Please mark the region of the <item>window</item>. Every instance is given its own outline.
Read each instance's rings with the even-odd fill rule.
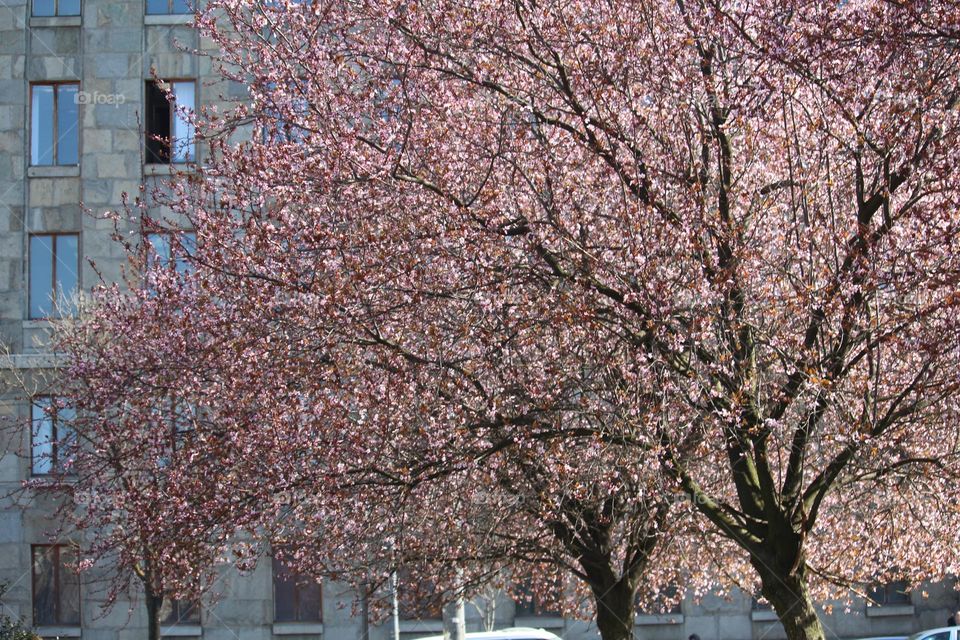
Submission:
[[[151,163],[175,163],[190,162],[195,159],[194,129],[188,118],[187,113],[192,113],[195,108],[195,83],[191,81],[174,81],[169,83],[148,82],[146,86],[145,108],[146,132],[146,162]]]
[[[178,401],[173,398],[156,404],[152,410],[156,424],[149,427],[166,430],[170,438],[165,442],[160,456],[157,460],[157,465],[162,468],[170,465],[178,451],[182,450],[188,443],[195,430],[198,419],[198,408],[192,404]]]
[[[73,313],[73,298],[78,291],[79,251],[79,234],[46,234],[30,236],[29,243],[29,315],[31,319],[36,319],[70,315]]]
[[[161,626],[171,626],[179,624],[200,624],[200,608],[199,603],[189,599],[181,599],[166,597],[163,601],[159,615]]]
[[[75,548],[69,545],[35,545],[31,547],[32,557],[33,599],[33,622],[35,626],[54,625],[80,625],[80,601],[79,578],[76,571],[77,559]]]
[[[870,603],[874,606],[886,606],[911,605],[911,600],[909,589],[906,581],[894,581],[881,585],[875,585],[870,588],[868,595]]]
[[[322,622],[322,605],[321,584],[310,578],[299,574],[294,570],[286,566],[281,560],[273,558],[273,574],[275,617],[275,622]]]
[[[194,232],[184,232],[172,231],[170,232],[152,233],[147,236],[149,251],[147,258],[147,265],[148,269],[158,265],[162,267],[169,267],[172,263],[178,272],[183,273],[187,272],[190,268],[188,257],[194,253],[196,245],[196,236]]]
[[[279,92],[275,83],[271,82],[266,84],[266,94],[262,123],[263,131],[263,140],[265,144],[291,143],[304,143],[308,132],[295,123],[304,122],[309,114],[309,105],[306,99],[302,97],[292,97],[284,105],[277,102],[279,98],[290,98]],[[288,92],[294,96],[303,96],[298,84],[291,84]]]
[[[399,570],[397,578],[397,590],[398,612],[399,618],[403,620],[437,620],[442,619],[442,594],[437,591],[436,584],[430,580],[414,581],[406,570]]]
[[[37,17],[60,16],[76,16],[80,15],[80,0],[33,0],[32,7],[32,15]]]
[[[146,13],[152,15],[188,14],[193,13],[192,5],[186,0],[146,0]]]
[[[670,585],[656,594],[649,602],[642,604],[641,599],[641,593],[638,593],[635,599],[635,609],[642,615],[673,615],[682,614],[681,599],[678,588],[674,585]]]
[[[530,580],[526,580],[514,587],[515,617],[533,617],[537,616],[560,617],[561,614],[555,603],[547,603],[535,593]],[[562,595],[562,589],[558,583],[554,588],[554,595],[558,600]]]
[[[752,599],[751,609],[754,611],[772,611],[773,609],[772,605],[768,601],[758,594],[753,596]]]
[[[68,472],[76,445],[76,436],[69,424],[75,416],[74,410],[66,407],[58,407],[52,398],[36,398],[31,407],[31,474],[38,475]]]
[[[78,101],[79,83],[55,83],[53,84],[35,84],[31,86],[31,164],[35,166],[64,165],[78,165],[79,116]]]

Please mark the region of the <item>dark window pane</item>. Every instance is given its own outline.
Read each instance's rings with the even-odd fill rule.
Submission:
[[[305,578],[301,578],[298,587],[298,621],[316,621],[318,622],[322,620],[322,613],[321,609],[322,605],[321,588],[320,584]]]
[[[171,106],[166,93],[155,83],[151,82],[146,84],[146,102],[145,106],[147,163],[170,163],[169,143],[171,134]]]
[[[55,15],[55,0],[33,0],[33,16],[51,16]]]
[[[413,581],[408,572],[401,570],[398,576],[398,612],[401,619],[411,620],[420,619],[442,619],[442,594],[438,593],[435,584],[429,580],[425,580],[418,582]]]
[[[172,4],[171,13],[178,14],[185,14],[192,13],[191,3],[186,0],[172,0]]]
[[[66,545],[51,546],[44,545],[32,547],[34,625],[80,625],[80,616],[79,578],[75,570],[77,561],[74,549]]]
[[[674,585],[669,585],[654,596],[651,601],[647,602],[641,606],[641,602],[642,594],[638,593],[635,600],[635,608],[640,614],[647,615],[658,615],[679,614],[682,612],[678,594],[678,588]]]
[[[869,597],[875,605],[906,605],[911,603],[911,598],[906,581],[895,581],[882,585],[877,585],[871,588],[869,593]]]
[[[31,128],[31,165],[52,165],[54,161],[54,87],[50,85],[38,85],[32,87]]]
[[[200,623],[200,608],[198,603],[191,601],[186,601],[180,600],[178,602],[178,606],[181,622]]]
[[[54,236],[32,236],[30,240],[29,255],[30,263],[30,318],[44,318],[51,315],[54,291],[53,286],[53,264]]]
[[[165,625],[188,624],[196,624],[200,623],[199,607],[197,604],[189,600],[170,598],[165,598],[161,607],[160,616],[161,624]]]
[[[32,548],[33,584],[33,609],[34,625],[48,625],[57,624],[56,599],[56,581],[54,557],[55,547],[43,546],[38,546]]]
[[[79,577],[76,571],[77,561],[75,550],[69,546],[60,546],[60,567],[58,572],[60,580],[59,615],[58,624],[65,625],[80,625],[80,600]]]
[[[516,594],[515,599],[516,608],[515,611],[515,617],[549,616],[557,617],[561,615],[555,606],[546,606],[542,598],[538,598],[533,589],[531,580],[524,580],[521,584],[515,587]],[[554,585],[555,597],[559,598],[561,594],[561,589],[560,585]]]
[[[56,162],[60,165],[70,165],[78,163],[78,135],[79,131],[77,98],[78,90],[78,85],[62,85],[57,88],[57,133],[58,137],[57,141]]]
[[[273,572],[275,615],[276,622],[297,621],[296,600],[296,584],[294,578],[280,560],[273,558]]]
[[[80,15],[80,0],[59,0],[59,9],[58,14],[62,16],[73,16]]]
[[[311,578],[299,575],[287,567],[280,560],[273,558],[273,571],[275,614],[275,622],[322,622],[322,602],[321,585]]]
[[[147,0],[146,11],[147,14],[167,14],[169,11],[169,4],[168,0]]]
[[[78,290],[79,236],[71,234],[56,236],[56,284],[57,304],[60,311],[59,315],[72,315],[74,307],[74,299]]]

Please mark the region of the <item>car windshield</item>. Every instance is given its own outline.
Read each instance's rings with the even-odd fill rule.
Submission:
[[[914,634],[908,637],[907,640],[949,640],[950,636],[950,632],[949,630],[932,633],[929,631],[922,631]]]

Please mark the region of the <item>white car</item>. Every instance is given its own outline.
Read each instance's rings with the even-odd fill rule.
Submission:
[[[532,628],[528,627],[515,627],[495,631],[477,632],[470,632],[465,634],[465,640],[562,640],[559,636],[543,629]],[[443,640],[443,636],[439,635],[416,639],[419,640]],[[959,640],[954,637],[946,640]]]
[[[923,630],[908,637],[908,640],[960,640],[957,633],[960,632],[960,627],[943,627],[933,629]]]

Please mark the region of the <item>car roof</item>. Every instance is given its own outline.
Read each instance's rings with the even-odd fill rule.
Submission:
[[[955,626],[945,626],[947,627],[942,627],[927,629],[925,629],[911,635],[910,638],[921,638],[925,636],[938,633],[949,632],[958,628]]]
[[[475,632],[470,632],[466,634],[466,640],[560,640],[559,636],[555,634],[540,628],[524,627],[514,627],[495,631]],[[416,640],[443,640],[443,635],[420,638]]]

